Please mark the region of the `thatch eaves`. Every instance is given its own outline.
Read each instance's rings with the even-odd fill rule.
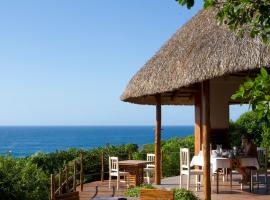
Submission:
[[[142,104],[150,104],[154,105],[156,103],[155,94],[162,94],[162,104],[192,104],[193,100],[191,96],[185,96],[187,90],[196,87],[196,83],[237,72],[253,70],[261,66],[270,66],[270,47],[265,47],[259,39],[253,39],[246,35],[242,38],[238,37],[226,27],[222,25],[218,25],[215,16],[216,12],[213,8],[201,11],[175,33],[169,41],[164,44],[161,48],[136,74],[130,81],[120,99],[127,102]],[[178,96],[175,99],[173,95]]]

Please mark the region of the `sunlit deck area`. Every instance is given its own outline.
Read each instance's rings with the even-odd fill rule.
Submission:
[[[214,200],[236,200],[243,199],[247,200],[251,199],[256,200],[266,200],[270,198],[270,188],[268,184],[268,192],[265,191],[264,186],[265,185],[261,185],[257,191],[257,186],[254,186],[254,190],[253,192],[249,192],[249,186],[244,186],[244,190],[241,190],[239,182],[240,178],[239,174],[233,174],[233,176],[232,189],[230,186],[230,182],[228,181],[223,182],[221,177],[220,176],[219,183],[219,194],[216,193],[216,181],[212,181],[211,186],[211,199]],[[162,180],[161,185],[157,186],[159,188],[163,188],[167,189],[178,188],[179,186],[179,176],[175,176],[177,177],[171,177],[163,179]],[[198,192],[195,191],[195,181],[192,176],[190,190],[194,191],[195,194],[201,199],[203,199],[203,185]],[[184,177],[184,182],[183,186],[185,186],[186,180]],[[268,175],[268,182],[270,181],[270,177]]]
[[[225,180],[224,183],[221,176],[220,178],[219,183],[219,194],[216,193],[216,181],[212,181],[211,186],[212,186],[211,190],[211,200],[237,200],[241,199],[250,200],[248,199],[257,200],[266,200],[270,199],[270,185],[268,185],[268,191],[264,190],[264,185],[260,185],[259,189],[257,189],[257,186],[254,186],[254,191],[249,193],[249,187],[245,185],[243,190],[241,190],[239,182],[240,178],[239,174],[233,174],[232,189],[230,186],[230,182]],[[103,182],[98,181],[89,183],[84,185],[84,191],[80,193],[80,200],[88,200],[94,197],[123,197],[126,190],[126,185],[121,182],[119,190],[113,189],[114,188],[108,189],[108,182],[107,180]],[[179,188],[179,176],[174,176],[176,177],[171,177],[162,179],[161,185],[154,185],[154,187],[163,189],[168,190],[175,188]],[[195,181],[192,176],[191,181],[190,189],[201,199],[203,199],[203,185],[199,191],[195,191]],[[183,187],[186,183],[186,178],[183,178]],[[270,176],[268,176],[268,183],[270,180]],[[138,198],[127,198],[130,199],[140,199]],[[115,181],[112,185],[116,185]],[[98,190],[96,190],[96,186],[98,186]],[[79,192],[79,186],[78,189]]]

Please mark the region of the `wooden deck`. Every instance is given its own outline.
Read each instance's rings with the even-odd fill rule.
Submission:
[[[108,183],[108,182],[107,180],[103,182],[99,181],[84,184],[84,187],[83,192],[80,192],[80,200],[88,200],[94,197],[124,197],[124,194],[127,188],[125,183],[120,183],[119,188],[119,190],[116,190],[116,182],[114,181],[112,181],[112,186],[109,190]],[[81,186],[77,187],[77,191],[80,191],[80,187]],[[113,189],[113,186],[115,186],[115,189]]]
[[[270,184],[268,186],[268,191],[269,192],[265,193],[264,186],[260,186],[260,189],[258,190],[254,186],[254,192],[250,193],[247,185],[242,192],[239,185],[238,181],[240,180],[240,176],[234,173],[233,178],[233,184],[231,189],[229,181],[227,182],[223,182],[221,176],[220,179],[219,194],[215,194],[215,181],[212,182],[212,191],[211,196],[212,200],[237,200],[241,199],[250,200],[270,200]],[[115,187],[115,193],[112,188],[110,190],[108,187],[108,181],[102,182],[99,181],[90,183],[84,185],[84,191],[80,193],[80,200],[88,200],[94,197],[113,197],[111,196],[120,197],[124,197],[124,193],[126,190],[126,186],[124,183],[120,183],[120,187],[118,192]],[[161,185],[156,186],[154,187],[168,189],[179,188],[179,176],[172,177],[166,178],[161,180]],[[194,183],[196,183],[192,177],[191,181],[191,185],[190,189],[193,190],[196,195],[201,199],[203,199],[203,185],[200,190],[201,191],[196,192]],[[270,175],[269,173],[268,179],[268,183],[270,183]],[[96,195],[96,186],[98,186],[98,192]],[[185,186],[185,179],[183,179],[183,186]],[[116,181],[111,184],[116,186]],[[80,191],[78,186],[77,191]],[[135,197],[131,199],[136,199]]]

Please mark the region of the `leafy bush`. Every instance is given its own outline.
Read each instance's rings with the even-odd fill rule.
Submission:
[[[237,122],[231,122],[230,127],[230,139],[232,146],[239,146],[241,143],[241,136],[244,135],[248,136],[252,139],[253,143],[257,146],[260,146],[262,141],[262,137],[263,127],[261,121],[255,112],[251,111],[243,114],[235,121]]]
[[[179,175],[179,170],[180,156],[179,154],[181,146],[183,148],[189,148],[191,153],[191,157],[193,156],[194,152],[194,136],[190,136],[181,138],[177,137],[171,138],[172,139],[166,141],[162,141],[161,146],[161,148],[163,152],[163,176],[166,177]],[[148,144],[143,146],[141,150],[138,152],[134,152],[132,156],[133,158],[134,159],[145,160],[146,158],[146,154],[149,153],[154,153],[154,144]]]
[[[130,188],[125,192],[125,196],[130,197],[138,197],[140,196],[140,192],[141,188],[149,189],[153,189],[153,186],[150,184],[142,184],[144,185],[133,187],[134,188]]]
[[[0,189],[1,199],[10,200],[24,199],[31,200],[37,200],[35,199],[43,200],[47,200],[49,197],[49,177],[40,169],[28,159],[16,159],[9,156],[7,157],[0,157]]]
[[[193,192],[182,188],[183,189],[174,189],[174,196],[175,200],[198,200],[198,199],[194,194]],[[140,197],[140,191],[142,188],[149,189],[154,189],[154,187],[153,186],[148,184],[149,185],[143,185],[135,187],[129,189],[125,192],[125,196],[130,197]]]
[[[180,148],[189,148],[191,153],[191,158],[194,154],[194,136],[188,136],[190,137],[178,138],[173,138],[165,142],[162,147],[163,153],[163,175],[164,177],[175,176],[179,175],[180,172],[179,171],[180,165],[179,167],[180,161]]]
[[[193,192],[182,188],[183,189],[175,189],[174,192],[174,196],[175,200],[198,200],[198,199],[194,194]]]

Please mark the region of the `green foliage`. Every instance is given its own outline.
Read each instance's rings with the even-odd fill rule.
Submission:
[[[234,146],[239,146],[241,143],[241,135],[245,135],[251,138],[253,142],[256,146],[260,146],[262,141],[262,138],[263,126],[261,121],[256,112],[251,111],[243,114],[235,121],[237,122],[230,122],[230,141],[231,147]]]
[[[181,189],[174,189],[174,199],[177,200],[198,200],[198,199],[194,194],[192,191],[187,190],[183,188]],[[155,188],[151,185],[146,185],[148,184],[144,185],[143,185],[131,188],[126,191],[125,194],[126,197],[140,197],[140,190],[143,188],[149,189],[153,189]]]
[[[80,167],[80,153],[84,155],[83,165],[84,163],[85,182],[100,180],[100,175],[102,152],[104,152],[105,171],[108,171],[108,156],[117,156],[121,159],[127,159],[129,154],[138,151],[138,146],[134,144],[128,144],[130,145],[111,146],[107,145],[107,147],[88,150],[74,149],[70,149],[66,151],[58,151],[48,154],[38,153],[26,158],[14,158],[10,156],[0,156],[0,191],[1,199],[10,200],[19,200],[23,199],[32,200],[48,200],[49,196],[49,182],[50,174],[57,174],[60,169],[64,169],[64,165],[67,163],[70,167],[71,170],[75,159],[78,160],[78,170]],[[69,170],[71,176],[74,171]],[[72,184],[71,180],[70,184]]]
[[[181,6],[185,6],[186,5],[189,10],[192,6],[193,8],[194,3],[194,0],[177,0],[178,2]]]
[[[265,126],[263,126],[262,131],[262,136],[263,140],[262,141],[261,146],[267,147],[268,148],[269,156],[269,160],[270,158],[270,151],[269,153],[270,147],[270,128],[268,128]]]
[[[49,196],[49,177],[40,169],[28,159],[16,159],[9,156],[7,157],[0,157],[0,189],[1,199],[10,200],[24,199],[31,200],[47,200]]]
[[[233,100],[239,100],[243,102],[248,102],[252,109],[258,118],[257,124],[258,123],[259,123],[259,127],[263,127],[264,131],[263,144],[267,144],[269,140],[268,139],[270,136],[268,136],[269,132],[270,131],[266,131],[270,128],[270,76],[267,71],[266,69],[262,68],[260,72],[254,80],[249,80],[246,82],[240,85],[239,89],[232,97]],[[258,140],[260,140],[259,134],[255,137],[259,137]],[[262,128],[261,128],[260,133],[262,133]],[[252,123],[252,121],[249,122]]]
[[[204,0],[204,8],[211,7],[215,7],[218,9],[217,18],[220,22],[228,26],[232,30],[237,32],[241,36],[245,32],[249,33],[251,37],[259,36],[266,45],[269,41],[270,35],[270,1],[268,0],[226,0],[222,1],[218,0]],[[176,0],[180,5],[185,6],[190,9],[194,4],[194,0]]]
[[[179,167],[180,162],[180,158],[179,151],[180,153],[180,148],[189,148],[191,153],[191,157],[193,156],[194,152],[194,137],[192,136],[188,136],[190,137],[178,138],[173,138],[165,142],[162,147],[163,155],[163,176],[167,177],[179,175],[179,171],[180,165]]]
[[[175,189],[174,192],[174,199],[177,200],[198,200],[198,199],[194,194],[192,191],[187,190],[183,188],[181,189]]]
[[[267,71],[266,69],[262,68],[260,74],[259,73],[255,79],[256,80],[251,80],[251,79],[240,85],[239,89],[232,97],[233,100],[240,100],[244,102],[248,102],[254,111],[257,112],[258,116],[262,119],[266,121],[270,121],[270,76]]]
[[[150,184],[142,184],[144,185],[133,187],[134,188],[130,188],[125,192],[125,196],[130,197],[139,197],[140,195],[140,191],[142,188],[149,189],[153,189],[153,186]]]
[[[192,157],[194,153],[194,137],[192,136],[187,136],[189,137],[180,138],[176,137],[166,141],[162,141],[161,145],[161,149],[163,152],[163,176],[166,177],[179,175],[179,169],[180,157],[179,153],[180,151],[180,147],[185,148],[189,148],[191,153]],[[154,144],[146,144],[148,145],[144,145],[140,152],[136,152],[132,154],[133,159],[137,159],[144,160],[146,159],[146,154],[149,153],[154,153]]]

